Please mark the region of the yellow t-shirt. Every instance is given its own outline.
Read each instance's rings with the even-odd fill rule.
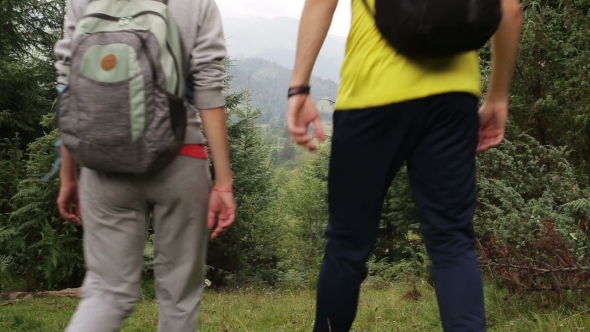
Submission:
[[[411,60],[397,53],[382,37],[375,25],[374,19],[361,0],[352,0],[352,23],[346,46],[346,55],[341,70],[341,77],[336,106],[336,110],[343,110],[376,107],[442,93],[455,92],[465,92],[474,94],[479,97],[481,93],[481,82],[478,53],[476,51],[464,53],[445,60]],[[370,6],[374,6],[374,0],[367,0]]]

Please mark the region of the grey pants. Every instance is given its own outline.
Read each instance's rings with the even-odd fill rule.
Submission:
[[[119,331],[125,319],[132,314],[140,293],[140,282],[149,215],[153,214],[155,260],[154,265],[157,298],[160,304],[158,332],[195,332],[203,290],[208,235],[206,218],[211,184],[207,160],[179,156],[173,163],[155,176],[128,176],[109,174],[82,168],[80,179],[80,197],[84,235],[84,255],[87,272],[82,288],[82,300],[66,331],[71,332],[104,332]]]

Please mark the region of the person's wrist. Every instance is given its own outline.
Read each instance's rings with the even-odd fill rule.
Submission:
[[[490,82],[486,96],[486,101],[496,103],[494,104],[506,103],[507,105],[510,95],[510,89],[502,84],[498,84],[498,82]]]
[[[78,183],[78,177],[76,172],[72,172],[66,171],[62,169],[59,175],[60,180],[63,185],[77,185]]]
[[[214,186],[214,190],[221,192],[232,192],[233,190],[233,180],[217,180]]]
[[[62,185],[71,186],[76,186],[78,183],[77,179],[69,179],[71,178],[65,179],[61,178],[60,180]]]
[[[508,105],[509,100],[509,96],[506,94],[501,93],[489,92],[485,99],[485,102],[489,104],[500,105]]]
[[[306,84],[302,85],[294,85],[289,87],[288,90],[288,99],[289,99],[294,96],[299,95],[309,95],[311,90],[311,86]]]
[[[289,83],[289,87],[298,86],[308,85],[310,84],[310,80],[309,77],[302,76],[298,75],[294,75],[290,80]]]

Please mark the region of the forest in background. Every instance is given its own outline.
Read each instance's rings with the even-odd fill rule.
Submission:
[[[523,7],[525,21],[518,63],[511,94],[510,118],[506,141],[499,147],[478,156],[478,182],[479,202],[475,220],[481,265],[488,280],[515,293],[527,293],[533,298],[553,298],[569,305],[587,305],[590,301],[590,178],[590,113],[588,73],[590,50],[590,2],[574,0],[524,0]],[[238,208],[236,225],[226,234],[209,245],[207,277],[215,289],[247,287],[314,288],[324,242],[323,232],[327,219],[327,192],[326,187],[329,141],[315,154],[306,153],[285,142],[278,150],[272,145],[276,138],[285,137],[282,116],[285,90],[280,88],[287,73],[269,64],[259,66],[266,71],[256,92],[236,88],[236,82],[252,81],[257,60],[240,61],[226,82],[232,164]],[[2,0],[0,17],[0,291],[17,287],[31,291],[79,287],[84,273],[80,229],[65,223],[59,216],[55,202],[60,180],[41,181],[55,160],[54,144],[59,134],[55,125],[55,91],[52,47],[61,34],[65,1]],[[379,240],[370,261],[370,281],[376,283],[429,278],[428,261],[419,233],[418,220],[406,173],[403,168],[392,184],[384,203]],[[152,279],[152,231],[146,237],[144,275],[146,282]],[[488,46],[480,53],[484,87],[489,74],[490,51]],[[325,82],[325,89],[317,97],[333,94],[333,86]],[[228,58],[228,68],[235,64]]]
[[[272,62],[267,61],[259,58],[240,58],[238,59],[233,59],[228,69],[229,74],[233,77],[231,91],[249,91],[252,105],[263,110],[263,114],[259,117],[258,122],[262,124],[270,124],[275,123],[284,127],[287,103],[286,93],[291,75],[291,70]],[[319,109],[323,120],[331,120],[332,108],[329,101],[336,101],[338,85],[334,81],[315,76],[312,76],[310,84],[312,88],[311,94],[315,101],[321,104]]]

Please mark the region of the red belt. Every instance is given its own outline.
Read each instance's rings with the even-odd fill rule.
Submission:
[[[205,144],[185,144],[182,148],[179,154],[185,156],[195,158],[204,159],[208,159],[208,155]]]

